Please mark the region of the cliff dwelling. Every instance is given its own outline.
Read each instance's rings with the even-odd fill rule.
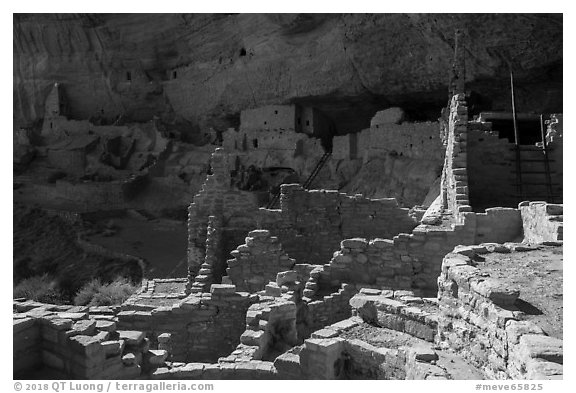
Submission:
[[[24,380],[120,379],[171,380],[563,380],[563,14],[14,14],[13,235],[13,378]]]

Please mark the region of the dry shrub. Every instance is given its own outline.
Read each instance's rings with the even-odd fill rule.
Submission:
[[[118,278],[110,283],[103,283],[98,279],[93,279],[81,288],[77,293],[74,299],[74,305],[103,306],[118,305],[122,303],[136,291],[138,287],[125,278]]]

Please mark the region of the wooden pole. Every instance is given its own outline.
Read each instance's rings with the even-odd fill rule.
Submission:
[[[515,145],[518,146],[519,144],[519,136],[517,124],[516,105],[515,101],[514,80],[513,73],[511,67],[510,68],[510,74],[511,96],[512,109],[513,117],[513,122],[515,141]]]

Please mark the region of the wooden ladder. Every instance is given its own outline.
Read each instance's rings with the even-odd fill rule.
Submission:
[[[320,171],[324,166],[332,154],[331,149],[324,154],[318,162],[313,170],[302,186],[306,190],[310,189],[312,183],[317,176]],[[266,207],[268,209],[273,209],[279,200],[280,196],[280,188],[274,195]]]
[[[552,172],[550,168],[550,160],[548,154],[548,149],[545,135],[543,115],[540,115],[540,124],[542,141],[540,147],[536,146],[524,146],[516,144],[515,148],[516,152],[516,178],[517,196],[523,200],[538,198],[544,198],[547,202],[554,203],[557,196],[554,194],[552,180]],[[546,189],[545,193],[540,194],[536,194],[532,192],[527,192],[526,189],[529,186],[544,186]],[[526,165],[532,165],[541,163],[543,167],[526,169]],[[543,175],[543,179],[537,180],[526,180],[526,177],[534,176],[538,177]]]

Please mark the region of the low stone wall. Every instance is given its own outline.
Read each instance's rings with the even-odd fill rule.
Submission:
[[[412,335],[413,336],[426,341],[433,342],[436,335],[438,323],[437,314],[425,311],[418,306],[424,303],[423,298],[414,297],[409,291],[395,291],[385,290],[381,292],[376,290],[371,290],[355,296],[350,300],[350,304],[353,310],[353,315],[361,317],[365,322],[376,324],[381,327]],[[433,298],[425,301],[434,305],[431,307],[438,311]]]
[[[540,243],[550,241],[554,242],[563,240],[563,205],[559,204],[551,204],[544,202],[522,202],[519,207],[521,215],[524,232],[524,240],[529,243]]]
[[[15,376],[23,372],[36,369],[42,364],[40,326],[34,318],[24,318],[14,319],[13,324],[13,372]]]
[[[483,369],[489,379],[562,379],[563,347],[562,340],[546,336],[541,328],[530,322],[521,320],[522,313],[514,310],[513,305],[519,295],[518,291],[510,289],[498,279],[486,277],[473,260],[475,255],[489,252],[483,245],[459,248],[445,257],[442,266],[442,273],[438,280],[438,295],[441,312],[438,327],[438,340],[441,345],[458,351]]]
[[[391,380],[414,379],[449,379],[443,370],[429,362],[436,358],[433,349],[424,345],[413,348],[395,348],[377,347],[359,339],[347,339],[340,337],[341,334],[362,324],[364,320],[355,316],[331,325],[313,333],[311,338],[306,340],[303,345],[286,352],[275,359],[274,365],[280,378],[285,379],[370,379]]]
[[[182,380],[268,380],[279,379],[278,373],[271,362],[254,360],[250,361],[234,363],[187,363],[183,365],[174,366],[169,368],[167,367],[158,368],[152,375],[152,379],[161,380],[171,379]]]
[[[118,315],[118,326],[123,329],[145,331],[152,339],[163,333],[170,333],[172,338],[172,357],[174,361],[200,361],[215,362],[219,357],[228,355],[239,343],[240,337],[244,329],[245,314],[252,302],[257,301],[244,292],[237,292],[234,285],[212,284],[210,293],[193,294],[181,300],[175,299],[169,302],[164,306],[148,306],[148,311],[138,311],[146,308],[145,298],[141,300],[142,305],[134,304],[129,307],[133,310],[124,309]]]
[[[162,364],[167,356],[167,351],[150,349],[150,344],[142,331],[116,331],[115,317],[109,308],[103,307],[105,314],[88,315],[88,307],[61,306],[37,304],[15,303],[16,311],[22,311],[14,315],[14,375],[23,377],[43,366],[49,367],[54,377],[60,376],[75,379],[131,379],[140,377],[143,372],[147,373]],[[35,359],[30,358],[34,355]]]
[[[510,241],[519,241],[522,237],[522,219],[519,209],[497,207],[485,209],[485,213],[475,213],[476,222],[475,239],[473,244],[488,243],[492,242],[499,243]]]
[[[307,303],[307,314],[306,323],[309,329],[316,330],[345,319],[351,316],[351,309],[349,305],[349,300],[356,292],[353,286],[343,283],[337,291],[324,296],[318,300],[312,300]]]

